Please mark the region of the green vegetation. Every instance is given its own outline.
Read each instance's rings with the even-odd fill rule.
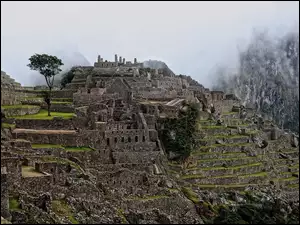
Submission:
[[[245,164],[236,166],[226,167],[221,167],[223,166],[217,167],[212,167],[198,168],[204,171],[211,170],[235,170],[248,167],[256,166],[260,166],[263,164],[261,163],[254,163],[250,164]]]
[[[63,148],[67,151],[73,152],[82,151],[92,151],[94,150],[88,147],[73,147],[67,146]]]
[[[214,148],[219,147],[228,146],[228,147],[243,146],[249,146],[254,144],[250,143],[225,143],[223,144],[216,144],[208,146],[201,146],[200,149]]]
[[[238,112],[226,112],[222,113],[222,115],[229,115],[238,114]]]
[[[15,197],[9,197],[9,209],[13,211],[16,211],[21,210],[20,205],[17,198]]]
[[[256,160],[260,157],[257,157],[262,155],[256,155],[258,156],[249,157],[245,157],[233,158],[229,158],[213,159],[203,159],[197,160],[198,163],[205,162],[221,161],[230,161],[239,160],[244,159],[242,160],[251,159],[256,159]]]
[[[253,184],[245,184],[239,183],[241,184],[227,184],[223,185],[209,184],[197,184],[193,185],[201,188],[219,188],[217,187],[226,188],[234,188],[245,187],[249,185],[255,185]]]
[[[178,193],[180,191],[176,188],[168,188],[169,191],[174,193]]]
[[[31,105],[5,105],[0,107],[3,109],[18,109],[21,108],[19,109],[24,108],[36,108],[39,106]]]
[[[192,179],[203,178],[205,177],[201,174],[189,174],[191,175],[187,175],[181,176],[181,179]]]
[[[75,74],[75,69],[76,71],[75,67],[72,67],[70,70],[62,75],[61,83],[60,83],[62,88],[67,87],[65,86],[69,83],[71,83],[72,79],[73,79]]]
[[[74,217],[72,213],[71,208],[67,205],[68,204],[64,201],[55,200],[51,202],[52,210],[59,216],[63,217],[67,217],[72,224],[79,224],[79,223]]]
[[[54,116],[55,117],[62,117],[64,119],[70,119],[74,117],[74,113],[70,113],[56,112],[51,112],[51,116],[46,115],[48,114],[47,110],[40,110],[40,112],[36,114],[20,116],[13,116],[13,118],[18,119],[34,119],[39,120],[37,119],[44,120],[52,120]]]
[[[168,152],[172,151],[180,154],[177,160],[185,160],[189,156],[192,149],[194,149],[197,144],[194,137],[196,134],[197,129],[196,124],[196,119],[197,121],[199,111],[196,104],[190,104],[184,103],[184,110],[180,110],[179,113],[178,118],[166,118],[161,121],[164,125],[164,129],[159,132],[161,139],[166,150]]]
[[[216,157],[219,157],[223,155],[228,155],[239,156],[243,156],[246,154],[242,152],[228,152],[224,153],[220,152],[192,152],[192,154],[190,155],[194,156],[209,155],[216,155]]]
[[[6,129],[13,128],[13,129],[17,126],[15,124],[3,123],[1,123],[1,127],[4,128],[8,128]]]
[[[50,144],[32,144],[32,148],[63,148],[62,145]]]
[[[32,148],[34,149],[45,148],[58,148],[63,149],[67,151],[73,152],[82,151],[93,151],[94,149],[87,147],[82,146],[84,147],[69,146],[64,146],[56,144],[32,144]]]
[[[190,188],[186,187],[182,187],[181,189],[185,196],[189,199],[194,203],[199,203],[199,199],[197,194]]]
[[[48,86],[49,90],[48,92],[44,92],[44,99],[48,106],[48,115],[50,118],[51,114],[50,112],[51,98],[51,92],[53,88],[54,84],[54,79],[55,75],[59,74],[62,70],[60,67],[64,65],[61,59],[60,59],[55,56],[44,54],[34,54],[36,55],[32,55],[29,59],[30,63],[27,66],[32,70],[38,71],[45,78],[47,86]]]
[[[201,124],[200,129],[230,129],[228,127],[222,126],[212,125],[214,126],[202,126]]]
[[[73,102],[61,101],[52,101],[51,104],[62,104],[69,105],[73,104]]]
[[[125,214],[123,209],[118,209],[117,212],[118,215],[121,219],[121,224],[127,224],[128,222],[124,214]]]
[[[199,139],[203,141],[208,140],[222,139],[224,138],[229,139],[233,139],[242,138],[249,137],[246,135],[212,135],[214,136],[210,136],[206,138],[201,139]]]
[[[52,101],[63,102],[73,102],[73,99],[71,98],[52,98]]]

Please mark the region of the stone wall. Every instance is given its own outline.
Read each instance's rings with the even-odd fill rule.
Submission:
[[[157,156],[159,156],[160,152],[158,151],[154,151],[152,152],[113,152],[113,156],[116,161],[116,163],[141,163],[154,162]]]
[[[52,179],[53,184],[61,185],[65,185],[66,179],[68,174],[66,173],[70,172],[70,166],[68,165],[55,162],[36,162],[35,165],[35,169],[40,172],[45,172],[49,174],[52,174]]]
[[[37,193],[44,194],[42,193],[48,192],[52,190],[52,175],[44,175],[46,176],[34,177],[22,177],[22,181],[21,179],[22,185],[20,186],[21,190],[25,191],[30,194],[39,194]]]
[[[73,94],[73,102],[75,106],[82,106],[94,104],[99,103],[106,100],[115,99],[119,98],[119,95],[115,93],[109,94],[103,94],[105,90],[95,93],[95,91],[91,90],[89,93],[87,89],[86,91],[81,90]],[[99,87],[98,89],[100,90]]]
[[[22,106],[19,107],[15,106],[16,107],[6,108],[1,108],[1,110],[7,117],[16,116],[21,116],[26,115],[37,114],[40,110],[41,107],[39,106],[30,106],[26,107]]]
[[[215,100],[212,102],[216,110],[216,111],[223,112],[231,112],[232,109],[234,105],[239,105],[239,102],[236,100]]]
[[[157,147],[156,144],[156,142],[146,142],[144,143],[117,143],[112,150],[114,152],[148,152],[155,151]]]
[[[6,167],[7,175],[7,184],[9,190],[14,184],[18,184],[20,182],[21,176],[21,162],[19,158],[20,157],[1,157],[1,165],[2,167]]]
[[[125,169],[115,172],[98,173],[97,179],[98,180],[103,184],[105,184],[111,187],[118,188],[116,187],[129,188],[140,185],[143,185],[146,181],[146,175],[145,173],[137,172],[130,171],[126,169]]]
[[[71,119],[64,119],[57,117],[55,117],[51,120],[47,120],[25,119],[15,119],[16,124],[16,128],[31,129],[35,129],[62,130],[72,130],[74,129],[73,120]]]
[[[109,131],[105,131],[105,137],[107,144],[107,145],[112,146],[116,145],[119,143],[129,143],[148,142],[149,140],[149,135],[145,130],[141,129],[133,129],[127,130],[121,130],[113,131],[107,130]]]
[[[75,110],[73,104],[59,104],[55,103],[55,104],[52,103],[50,108],[51,112],[61,112],[70,113],[74,113]],[[46,104],[42,104],[42,107],[41,108],[46,110],[48,109]]]
[[[165,89],[160,88],[156,88],[142,87],[144,88],[140,88],[133,90],[133,95],[135,98],[139,98],[153,100],[171,100],[177,97],[177,93],[175,90],[171,91],[169,91]]]
[[[1,217],[5,218],[9,218],[10,217],[9,210],[9,198],[8,191],[7,178],[7,174],[6,167],[1,167]]]

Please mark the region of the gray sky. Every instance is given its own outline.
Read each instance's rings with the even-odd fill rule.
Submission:
[[[79,51],[92,63],[96,60],[99,53],[104,59],[113,60],[115,53],[131,60],[135,57],[140,61],[151,59],[163,60],[174,72],[189,75],[204,85],[210,88],[211,82],[209,75],[212,68],[219,63],[234,65],[238,46],[243,47],[251,36],[253,28],[267,28],[275,34],[280,34],[293,27],[299,29],[299,2],[206,2],[87,2],[65,2],[61,1],[51,2],[1,2],[1,69],[9,74],[24,85],[32,84],[31,72],[26,66],[31,55],[37,53],[63,51],[67,53]]]

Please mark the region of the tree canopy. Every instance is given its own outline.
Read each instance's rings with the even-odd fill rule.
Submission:
[[[55,56],[44,54],[35,54],[29,58],[30,64],[26,65],[32,70],[38,71],[41,75],[43,75],[44,76],[47,84],[50,90],[53,86],[54,78],[55,75],[62,71],[60,67],[63,65],[62,60],[58,58]]]

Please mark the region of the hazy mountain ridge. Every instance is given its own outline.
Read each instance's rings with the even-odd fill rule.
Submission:
[[[226,92],[233,92],[242,100],[244,104],[251,103],[255,105],[258,112],[268,116],[274,120],[279,126],[293,131],[299,133],[299,32],[291,32],[277,40],[271,37],[266,33],[256,33],[252,41],[249,45],[246,50],[240,53],[239,72],[236,74],[228,76],[226,69],[220,69],[216,75],[217,81],[213,89],[220,89]]]

